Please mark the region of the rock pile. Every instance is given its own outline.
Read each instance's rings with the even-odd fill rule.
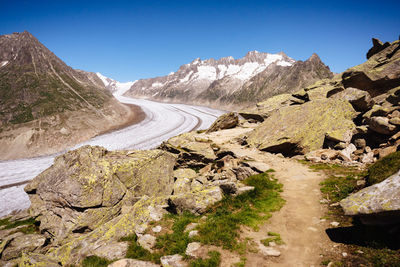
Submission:
[[[374,39],[374,47],[368,52],[368,61],[330,79],[322,80],[293,94],[278,95],[258,104],[256,109],[239,112],[242,116],[250,121],[256,120],[262,122],[254,131],[247,136],[248,144],[262,150],[289,156],[300,154],[306,154],[307,159],[317,162],[325,162],[332,161],[350,164],[365,163],[371,163],[399,149],[400,135],[400,41],[382,44],[379,40]]]

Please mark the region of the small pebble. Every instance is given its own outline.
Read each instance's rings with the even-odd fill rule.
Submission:
[[[156,233],[159,233],[162,229],[162,227],[160,226],[156,226],[152,228],[152,231]]]
[[[349,255],[345,252],[343,252],[342,255],[343,257],[347,257]]]
[[[337,227],[341,224],[339,222],[333,221],[335,222],[331,222],[330,225],[334,227]]]

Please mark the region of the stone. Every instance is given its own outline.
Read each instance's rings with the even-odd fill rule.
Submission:
[[[394,117],[390,119],[389,118],[389,123],[397,126],[400,126],[400,117]]]
[[[337,227],[341,224],[338,222],[331,222],[330,225],[334,227]]]
[[[181,213],[185,211],[188,211],[196,215],[202,214],[206,211],[208,207],[221,200],[223,196],[222,191],[219,186],[213,186],[197,192],[192,192],[185,194],[178,195],[174,195],[170,197],[170,203],[176,211]]]
[[[271,169],[270,165],[266,164],[267,163],[256,161],[252,161],[251,160],[243,162],[243,165],[250,167],[253,170],[259,173],[262,173],[267,171]]]
[[[352,144],[349,144],[347,148],[340,151],[338,155],[345,161],[350,162],[352,161],[352,155],[357,149],[355,145],[351,143]]]
[[[298,154],[305,154],[311,151],[322,148],[327,135],[339,141],[347,139],[355,129],[355,125],[352,120],[356,114],[352,106],[346,100],[326,99],[313,100],[302,105],[290,106],[282,108],[276,111],[248,135],[247,141],[250,146],[256,147],[260,150],[275,153],[281,153],[285,156],[292,156]],[[299,114],[303,115],[299,120]]]
[[[162,228],[162,227],[158,225],[158,226],[153,227],[152,230],[154,233],[157,233],[161,232]]]
[[[254,171],[252,168],[244,166],[241,166],[234,170],[234,171],[236,175],[237,180],[242,181],[247,178],[258,173],[259,172]]]
[[[281,252],[274,247],[267,247],[262,244],[259,241],[258,244],[258,248],[260,253],[264,256],[269,257],[269,256],[278,257],[281,255]]]
[[[46,241],[46,237],[42,235],[38,234],[27,234],[25,235],[17,236],[12,238],[7,243],[4,249],[1,254],[1,259],[7,261],[22,256],[22,253],[32,252],[39,249],[44,245]]]
[[[189,243],[186,249],[185,254],[191,257],[197,257],[197,253],[195,252],[198,252],[202,245],[200,244],[202,243],[196,242],[191,242],[193,243]]]
[[[173,194],[176,195],[183,194],[191,191],[191,185],[194,180],[192,181],[191,179],[187,178],[177,178],[174,184],[173,189]]]
[[[223,192],[228,195],[236,194],[238,189],[236,183],[232,182],[224,182],[219,185]]]
[[[239,121],[239,119],[238,114],[234,112],[229,112],[231,113],[226,113],[220,116],[209,128],[206,132],[208,133],[213,132],[220,130],[233,128],[237,126]]]
[[[63,242],[68,235],[74,232],[80,232],[91,231],[118,216],[124,206],[131,206],[144,195],[153,196],[169,196],[173,189],[173,168],[177,158],[170,153],[160,150],[138,151],[108,151],[101,147],[84,146],[76,150],[70,151],[56,158],[53,165],[33,179],[25,188],[31,200],[31,205],[29,209],[31,216],[36,216],[40,223],[40,230],[48,233],[54,238],[54,242]]]
[[[388,47],[370,57],[366,62],[346,70],[342,75],[342,83],[345,88],[351,87],[361,89],[370,93],[373,98],[384,93],[400,85],[399,79],[400,75],[399,61],[400,55],[400,41],[396,41],[391,43]]]
[[[114,242],[107,244],[107,246],[101,246],[93,250],[93,254],[94,254],[99,257],[105,258],[109,260],[119,259],[120,258],[124,258],[126,255],[129,246],[129,242]]]
[[[355,143],[356,148],[360,149],[364,149],[366,146],[366,140],[361,138],[356,139],[354,141],[354,145]]]
[[[181,168],[174,170],[173,173],[174,178],[178,179],[182,178],[186,178],[190,180],[191,180],[196,177],[197,177],[197,173],[193,169],[187,168]]]
[[[116,261],[108,265],[108,267],[159,267],[160,265],[152,263],[152,262],[145,261],[134,259],[123,259]]]
[[[252,186],[241,186],[243,187],[239,187],[237,190],[236,195],[241,195],[241,194],[249,192],[254,190],[256,188]]]
[[[156,242],[156,237],[149,234],[144,234],[146,235],[139,236],[137,240],[138,244],[147,250],[151,252],[154,251],[151,249],[155,246]]]
[[[390,135],[394,134],[396,130],[396,126],[389,123],[389,119],[386,117],[372,117],[369,121],[369,128],[374,131],[381,134]]]
[[[61,246],[50,249],[47,255],[55,259],[63,265],[79,265],[80,262],[85,255],[96,255],[96,251],[106,250],[108,246],[113,244],[122,238],[134,234],[138,227],[142,228],[155,219],[161,220],[162,216],[159,215],[167,213],[163,208],[166,203],[165,197],[150,197],[144,196],[132,206],[130,212],[120,215],[98,227],[92,231],[67,240]]]
[[[390,46],[390,43],[386,42],[383,44],[380,40],[376,38],[372,38],[373,46],[373,47],[369,49],[366,56],[367,58],[368,59],[374,55],[380,52],[386,48]]]
[[[373,163],[375,161],[374,157],[374,153],[371,151],[367,153],[362,156],[361,161],[361,162],[366,164]]]
[[[192,230],[193,231],[190,231],[188,236],[190,237],[188,238],[192,238],[198,235],[199,234],[198,230]]]
[[[381,182],[365,188],[357,192],[350,195],[341,201],[340,204],[346,215],[359,217],[364,224],[379,225],[395,224],[400,222],[400,170],[398,172]]]
[[[55,267],[59,267],[61,266],[56,259],[46,255],[35,253],[23,253],[22,256],[19,261],[18,266],[21,267],[30,267],[35,266],[40,267],[38,266]]]
[[[187,267],[188,265],[188,263],[186,263],[181,255],[177,254],[173,255],[164,256],[160,258],[161,264],[164,267]]]
[[[315,159],[328,160],[330,161],[336,159],[338,156],[338,151],[330,149],[321,149],[313,151],[312,151],[306,154],[305,157],[307,160],[311,161],[315,161]]]
[[[338,93],[331,96],[331,98],[338,99],[344,99],[350,102],[350,103],[356,111],[364,112],[370,109],[374,104],[374,100],[373,100],[368,92],[355,88],[350,87]]]
[[[184,231],[185,232],[189,232],[195,229],[198,225],[198,223],[191,223],[187,225]]]
[[[188,165],[197,164],[197,166],[203,167],[209,163],[213,162],[216,158],[214,151],[209,142],[198,142],[195,137],[195,133],[191,132],[192,133],[186,133],[173,137],[166,141],[161,144],[161,149],[168,151],[175,154],[179,154],[178,162],[182,165]]]
[[[379,158],[382,158],[397,151],[397,146],[391,146],[387,147],[384,147],[386,148],[379,149]]]

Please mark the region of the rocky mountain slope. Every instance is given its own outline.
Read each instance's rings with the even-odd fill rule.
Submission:
[[[253,104],[268,97],[285,92],[292,92],[302,87],[309,85],[319,79],[333,77],[328,67],[324,65],[316,54],[304,62],[294,60],[283,53],[271,54],[252,51],[242,58],[236,60],[232,57],[228,57],[217,60],[212,59],[202,60],[198,58],[188,64],[182,65],[177,72],[161,77],[140,80],[135,83],[125,95],[135,97],[144,97],[163,101],[197,103],[212,106],[233,106]]]
[[[29,33],[25,32],[0,36],[0,123],[1,127],[0,140],[0,159],[29,156],[56,151],[100,133],[120,124],[132,115],[130,109],[118,103],[104,86],[99,76],[81,71],[75,70],[68,66]]]
[[[98,78],[100,78],[106,88],[114,94],[121,95],[125,93],[127,91],[134,85],[136,81],[131,82],[127,82],[123,83],[107,77],[98,72],[96,74]]]

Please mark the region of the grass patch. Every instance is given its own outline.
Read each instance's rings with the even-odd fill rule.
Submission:
[[[239,237],[239,231],[241,224],[255,228],[262,222],[271,217],[271,212],[279,210],[283,206],[284,202],[279,193],[282,189],[282,185],[277,182],[269,173],[262,173],[248,178],[243,182],[247,185],[256,187],[253,191],[248,192],[236,197],[227,196],[210,210],[208,215],[206,221],[198,226],[199,235],[196,239],[205,244],[210,244],[222,247],[228,249],[237,249],[239,245],[237,238]]]
[[[167,215],[167,219],[168,218],[173,220],[173,224],[172,229],[173,233],[167,233],[162,235],[157,238],[156,249],[159,249],[163,255],[167,255],[180,254],[184,256],[187,245],[192,241],[189,237],[187,232],[184,231],[187,225],[198,220],[196,216],[186,212],[180,215],[172,214]]]
[[[368,168],[368,172],[367,181],[368,185],[372,185],[381,182],[398,171],[400,168],[400,151],[399,151],[388,155],[379,160]]]
[[[362,256],[375,266],[378,267],[382,266],[389,267],[399,267],[400,265],[400,250],[394,251],[396,250],[384,249],[379,249],[363,248],[364,255]]]
[[[126,241],[130,242],[127,252],[126,257],[127,258],[137,259],[147,261],[151,261],[156,263],[160,263],[160,259],[161,255],[158,253],[152,253],[149,251],[140,246],[137,242],[137,238],[136,233],[132,235],[128,236],[121,239],[120,241]]]
[[[105,267],[109,265],[113,261],[107,260],[107,259],[96,256],[90,256],[88,257],[87,257],[83,260],[82,265],[84,267]]]
[[[282,245],[285,244],[281,238],[280,234],[272,232],[268,232],[268,235],[269,237],[263,240],[261,240],[261,243],[265,245],[265,246],[269,246],[270,242],[274,242],[278,245]]]
[[[215,251],[209,251],[208,254],[209,258],[205,259],[197,259],[193,261],[190,263],[190,267],[216,267],[220,265],[221,260],[221,256],[219,252]]]
[[[27,220],[22,220],[11,222],[10,223],[9,218],[5,218],[7,219],[1,219],[0,222],[0,227],[3,227],[3,229],[11,229],[15,228],[19,226],[25,225],[30,226],[35,226],[37,222],[32,218],[26,219]],[[30,227],[26,227],[24,228],[28,228]]]

